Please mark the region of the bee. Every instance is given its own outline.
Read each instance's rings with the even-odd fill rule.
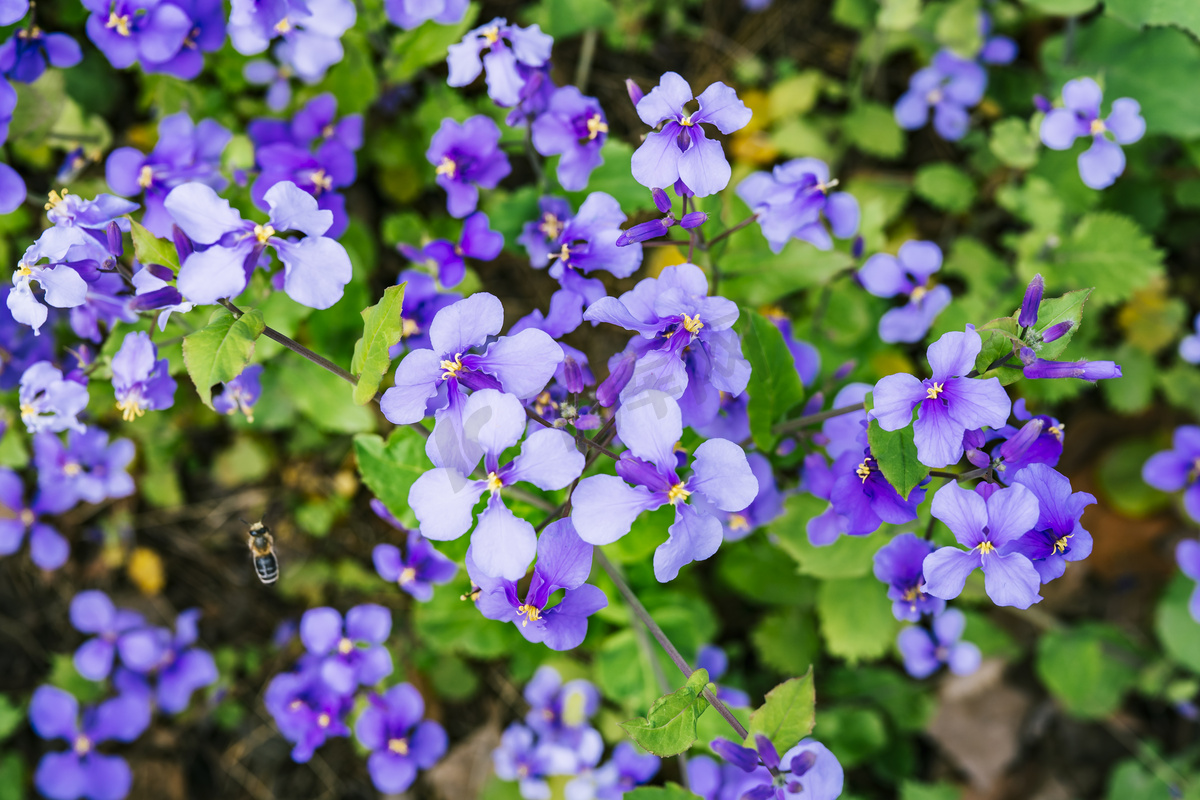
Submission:
[[[268,527],[260,521],[250,525],[248,545],[253,557],[253,564],[258,577],[262,583],[267,585],[275,583],[279,577],[279,565],[277,556],[274,550],[274,539]]]

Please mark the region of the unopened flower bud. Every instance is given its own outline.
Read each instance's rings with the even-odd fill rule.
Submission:
[[[707,212],[698,212],[691,212],[683,216],[679,224],[686,229],[690,229],[695,228],[705,223],[708,218]]]
[[[1026,290],[1018,318],[1018,324],[1022,327],[1029,327],[1036,323],[1039,308],[1044,292],[1044,279],[1038,273],[1030,282]]]
[[[1019,460],[1036,441],[1041,434],[1044,426],[1043,420],[1035,418],[1025,423],[1019,431],[999,446],[998,451],[1001,458],[1007,461]]]
[[[643,97],[644,93],[632,78],[627,78],[625,84],[628,95],[633,105],[636,107]]]
[[[672,202],[664,190],[660,188],[653,188],[652,193],[653,201],[657,209],[664,214],[670,213],[672,206]]]
[[[1051,326],[1042,333],[1042,338],[1043,342],[1052,342],[1060,338],[1067,333],[1073,328],[1074,323],[1068,320]]]

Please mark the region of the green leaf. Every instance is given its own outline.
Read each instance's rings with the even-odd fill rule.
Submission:
[[[9,737],[17,728],[25,718],[25,712],[18,706],[13,704],[11,700],[5,695],[0,695],[0,742]]]
[[[354,437],[354,447],[359,473],[364,482],[393,515],[411,527],[416,527],[416,521],[408,505],[408,493],[413,484],[430,466],[424,450],[426,440],[415,430],[407,426],[395,427],[385,444],[382,438],[374,434],[360,434]]]
[[[1036,669],[1040,679],[1069,712],[1083,718],[1102,718],[1116,711],[1120,706],[1125,692],[1136,683],[1138,675],[1131,646],[1117,629],[1104,624],[1090,623],[1077,628],[1051,631],[1042,638],[1038,647]]]
[[[935,34],[937,41],[963,58],[973,59],[984,44],[979,22],[979,0],[953,0],[941,13],[935,26]]]
[[[1142,518],[1170,504],[1169,496],[1142,481],[1142,467],[1150,457],[1161,449],[1158,444],[1147,439],[1129,438],[1108,449],[1100,462],[1097,476],[1105,500],[1118,513],[1134,518]]]
[[[871,660],[883,657],[892,646],[898,625],[892,613],[891,604],[873,576],[824,581],[818,590],[817,609],[821,634],[831,655],[842,658],[853,664],[861,660]]]
[[[393,82],[406,82],[426,67],[445,60],[448,47],[460,41],[467,30],[472,28],[479,12],[479,4],[472,3],[464,17],[458,24],[445,25],[429,20],[413,30],[406,31],[392,37],[391,44],[392,57],[388,60],[385,68],[388,76]]]
[[[822,710],[817,729],[817,738],[828,746],[844,767],[848,768],[862,762],[868,757],[884,748],[887,743],[887,731],[886,724],[880,713],[873,709],[841,706]]]
[[[780,753],[784,753],[812,731],[815,724],[815,689],[811,665],[804,676],[790,679],[778,685],[766,694],[764,704],[751,713],[745,745],[752,748],[755,734],[764,734],[770,739]]]
[[[1048,14],[1063,16],[1075,16],[1088,12],[1096,6],[1099,0],[1024,0],[1024,3],[1032,8]]]
[[[25,774],[25,766],[20,753],[6,753],[0,760],[0,800],[21,800],[24,796]]]
[[[798,608],[778,608],[767,612],[751,632],[750,639],[761,662],[782,676],[793,675],[820,656],[820,643],[818,639],[814,615],[810,610]]]
[[[352,364],[352,370],[359,380],[354,389],[354,401],[361,406],[371,401],[391,363],[389,350],[401,340],[402,332],[401,312],[406,283],[386,288],[382,300],[362,312],[364,320],[364,334],[355,350],[355,358]]]
[[[1132,219],[1112,212],[1098,212],[1085,215],[1072,232],[1048,257],[1054,269],[1049,275],[1056,284],[1071,287],[1094,286],[1093,301],[1103,307],[1125,301],[1132,293],[1164,275],[1162,253]]]
[[[1118,379],[1107,379],[1099,382],[1099,386],[1110,407],[1117,412],[1132,415],[1143,411],[1150,406],[1158,373],[1158,367],[1154,358],[1138,348],[1125,341],[1111,355],[1111,359],[1122,367],[1122,377]]]
[[[576,35],[589,28],[605,29],[614,24],[616,17],[616,12],[609,0],[544,0],[528,10],[529,21],[539,23],[546,34],[553,36],[556,40]]]
[[[1177,573],[1159,602],[1155,614],[1155,631],[1167,654],[1172,660],[1200,675],[1200,624],[1191,617],[1188,606],[1191,595],[1195,588],[1195,583],[1182,574]]]
[[[436,587],[432,601],[415,604],[412,613],[414,632],[421,642],[440,653],[456,653],[478,659],[493,659],[509,655],[524,641],[513,625],[479,625],[479,610],[468,600],[460,599],[460,593],[467,590],[466,581],[456,581],[450,584]]]
[[[1155,25],[1174,25],[1190,31],[1195,35],[1200,36],[1200,5],[1193,0],[1105,0],[1105,13],[1134,26]]]
[[[960,800],[962,793],[961,789],[951,784],[945,783],[929,784],[912,781],[906,781],[901,785],[900,800]]]
[[[207,326],[185,337],[183,344],[184,363],[202,401],[211,408],[212,386],[229,381],[241,374],[253,355],[255,342],[266,326],[261,312],[253,309],[245,311],[241,317],[236,318],[226,309],[220,308],[213,313]]]
[[[913,27],[919,21],[921,10],[921,0],[882,0],[875,24],[882,30],[897,31],[904,31]]]
[[[914,428],[911,424],[899,430],[890,432],[882,430],[877,421],[872,420],[868,432],[868,439],[871,452],[884,476],[903,498],[907,498],[912,489],[929,474],[929,468],[919,461],[914,438]]]
[[[1054,298],[1044,298],[1039,306],[1037,320],[1034,329],[1038,339],[1049,327],[1068,321],[1074,324],[1067,333],[1052,342],[1043,344],[1035,349],[1039,356],[1045,359],[1057,359],[1064,351],[1081,325],[1085,303],[1093,290],[1089,288],[1076,290]]]
[[[1129,800],[1133,798],[1140,800],[1172,800],[1179,797],[1170,786],[1142,767],[1136,759],[1129,759],[1118,765],[1113,771],[1109,779],[1106,800]]]
[[[1039,137],[1027,121],[1009,117],[993,125],[989,147],[992,153],[1002,162],[1008,166],[1020,169],[1028,169],[1036,165],[1038,159]]]
[[[804,399],[804,390],[789,350],[780,330],[762,315],[749,309],[743,309],[735,327],[742,338],[742,350],[752,369],[747,391],[749,396],[748,411],[752,437],[761,450],[770,451],[778,437],[772,433],[772,428],[784,419],[787,412]]]
[[[785,501],[785,514],[768,525],[768,532],[778,539],[779,546],[797,562],[799,574],[821,578],[849,578],[871,574],[874,554],[885,542],[881,536],[861,537],[841,536],[833,544],[819,547],[811,544],[807,536],[806,527],[809,521],[828,509],[828,502],[808,493],[793,493]]]
[[[640,787],[624,795],[625,800],[694,800],[699,797],[675,783],[669,781],[664,787]]]
[[[168,267],[175,272],[179,271],[180,265],[177,252],[172,242],[157,237],[137,221],[131,220],[132,227],[131,232],[134,254],[137,260],[144,265],[153,264]]]
[[[889,160],[901,156],[905,149],[904,135],[895,120],[891,109],[878,103],[863,102],[852,109],[843,120],[843,131],[849,142],[866,154]]]
[[[918,171],[915,178],[914,187],[916,194],[938,209],[954,213],[961,213],[970,209],[976,194],[975,184],[966,172],[950,163],[939,162],[923,166]]]
[[[293,362],[293,366],[281,370],[280,384],[297,410],[319,430],[334,433],[353,434],[375,430],[377,420],[371,409],[356,404],[353,399],[353,386],[342,378],[313,364]]]
[[[651,706],[646,716],[621,723],[621,727],[644,749],[659,756],[672,756],[687,751],[697,739],[696,730],[696,721],[707,708],[709,704],[702,694],[709,681],[707,670],[699,669],[690,676],[684,686],[672,693],[658,698]]]
[[[1009,385],[1024,376],[1021,367],[999,366],[992,366],[998,363],[1003,363],[1006,358],[1018,364],[1014,353],[1023,345],[1017,335],[1019,330],[1015,317],[1010,316],[993,320],[980,327],[979,332],[982,339],[982,347],[976,361],[976,368],[980,378],[998,377],[1002,385]]]

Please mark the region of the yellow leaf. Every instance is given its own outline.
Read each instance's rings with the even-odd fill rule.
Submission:
[[[139,547],[134,549],[130,556],[126,569],[130,581],[144,594],[148,596],[154,596],[161,592],[165,584],[165,571],[162,559],[156,552],[144,547]]]

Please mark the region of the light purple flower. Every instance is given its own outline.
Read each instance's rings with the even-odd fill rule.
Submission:
[[[93,681],[102,681],[108,677],[114,665],[114,656],[120,649],[122,638],[145,625],[141,614],[125,609],[116,608],[107,595],[97,589],[78,593],[72,599],[69,612],[72,626],[80,632],[95,635],[83,643],[76,651],[73,658],[74,666],[81,676]]]
[[[189,255],[180,269],[177,285],[184,297],[197,304],[212,304],[223,298],[237,297],[243,290],[266,247],[274,248],[284,266],[283,289],[293,300],[313,308],[326,309],[339,300],[352,275],[350,259],[342,245],[323,235],[333,222],[332,212],[318,209],[317,200],[290,182],[280,182],[267,191],[265,198],[271,208],[268,223],[260,224],[246,220],[210,187],[199,183],[187,183],[172,190],[165,201],[165,206],[181,229],[196,243],[209,246]],[[298,242],[276,235],[283,230],[296,230],[306,235]]]
[[[253,422],[253,407],[261,395],[261,385],[260,378],[264,367],[260,364],[253,364],[248,366],[236,377],[222,385],[219,391],[215,391],[212,398],[214,410],[221,414],[231,415],[239,411],[245,415],[247,422]]]
[[[373,784],[381,793],[394,794],[406,791],[413,782],[419,769],[429,769],[445,754],[448,742],[444,729],[435,721],[422,719],[425,711],[423,699],[420,694],[411,684],[403,683],[390,688],[383,695],[373,694],[369,696],[367,705],[356,722],[354,729],[356,740],[371,752],[367,766]]]
[[[1186,512],[1194,521],[1200,522],[1200,426],[1188,426],[1177,427],[1173,435],[1173,449],[1156,453],[1147,460],[1142,469],[1142,478],[1148,485],[1165,492],[1175,492],[1183,489],[1183,505]]]
[[[33,83],[43,75],[48,65],[63,70],[77,65],[82,59],[82,51],[78,43],[68,34],[54,32],[48,33],[39,27],[33,26],[18,31],[0,47],[0,71],[11,80],[24,83]]]
[[[919,129],[928,122],[930,109],[933,109],[934,127],[938,134],[948,141],[960,140],[966,133],[969,122],[968,109],[976,105],[982,100],[987,84],[987,71],[977,63],[962,58],[944,48],[936,54],[931,65],[918,71],[911,77],[908,90],[899,98],[894,108],[894,117],[899,126],[907,130]]]
[[[118,648],[124,666],[136,673],[156,676],[156,685],[152,696],[160,709],[168,713],[177,714],[186,710],[195,691],[214,684],[219,679],[216,664],[211,654],[202,648],[192,647],[198,639],[197,621],[201,613],[199,609],[188,609],[177,616],[175,632],[159,627],[142,628],[129,632],[118,640]],[[143,684],[149,693],[148,684]]]
[[[500,130],[490,118],[477,114],[460,124],[452,119],[444,119],[431,141],[425,157],[435,167],[436,181],[447,193],[447,210],[453,217],[462,218],[474,211],[478,204],[478,187],[492,189],[512,171],[506,155],[499,147]]]
[[[978,669],[982,657],[979,648],[973,643],[960,641],[967,622],[965,616],[959,609],[947,609],[932,620],[932,631],[920,626],[908,626],[900,632],[897,639],[897,646],[903,658],[905,670],[914,678],[922,679],[930,676],[943,665],[947,665],[952,673],[959,675],[970,675]]]
[[[385,0],[384,7],[389,21],[406,30],[411,30],[430,20],[442,25],[453,25],[462,21],[470,0]]]
[[[593,771],[584,774],[570,781],[564,789],[564,797],[568,800],[619,800],[635,788],[648,782],[658,773],[661,763],[660,757],[647,753],[642,753],[631,743],[623,741],[617,744],[609,761]]]
[[[118,69],[128,68],[139,61],[154,63],[169,61],[180,51],[194,24],[186,11],[178,5],[160,0],[83,0],[84,7],[91,12],[86,27],[88,37],[105,55],[111,64]]]
[[[709,512],[710,506],[725,511],[742,511],[755,499],[759,486],[741,447],[725,439],[709,439],[695,448],[691,476],[683,480],[678,474],[679,463],[674,448],[682,433],[682,416],[678,403],[665,392],[651,390],[629,398],[616,412],[616,426],[621,441],[628,449],[617,463],[617,475],[595,475],[580,481],[572,495],[572,520],[582,540],[594,545],[610,544],[628,533],[634,520],[642,513],[671,503],[675,508],[675,520],[668,530],[669,539],[657,548],[654,558],[655,575],[660,582],[672,580],[685,563],[710,558],[718,549],[724,535],[720,521]],[[693,492],[708,502],[688,503]]]
[[[966,551],[953,547],[942,547],[926,557],[923,568],[926,594],[948,600],[955,598],[962,592],[966,579],[975,569],[983,568],[986,592],[996,605],[1026,608],[1042,599],[1038,592],[1041,582],[1038,572],[1025,554],[1011,552],[1010,545],[1036,526],[1039,514],[1038,497],[1021,484],[999,489],[993,484],[980,484],[984,494],[961,488],[953,482],[942,487],[934,496],[931,509],[932,515],[946,524]]]
[[[7,293],[6,304],[13,320],[33,328],[35,335],[40,335],[40,329],[48,317],[48,305],[58,308],[73,308],[85,303],[89,286],[79,273],[69,265],[61,263],[42,266],[37,263],[43,258],[39,245],[35,243],[28,248],[12,274],[13,288]],[[34,294],[30,284],[36,281],[44,292],[44,304]]]
[[[40,361],[26,368],[20,379],[19,406],[22,421],[29,433],[34,434],[44,431],[59,432],[70,429],[83,433],[85,425],[78,420],[78,415],[86,409],[89,399],[87,386],[77,381],[63,378],[62,372],[47,361]]]
[[[266,59],[254,59],[246,63],[243,68],[243,76],[249,84],[267,86],[266,103],[269,109],[278,113],[286,110],[290,103],[292,94],[290,79],[294,76],[291,67],[287,65],[277,65]]]
[[[831,180],[828,164],[815,158],[799,158],[776,166],[772,172],[754,172],[737,184],[737,194],[756,215],[758,224],[772,251],[778,254],[792,237],[806,241],[823,250],[832,249],[832,236],[848,240],[858,232],[861,214],[857,200],[848,192],[830,192],[839,182]],[[828,231],[822,217],[829,222]]]
[[[747,772],[762,776],[762,782],[741,793],[741,800],[836,800],[842,793],[845,772],[836,757],[822,744],[811,738],[803,739],[780,758],[774,746],[766,736],[759,734],[755,738],[757,752],[724,739],[713,740],[712,747],[718,755]]]
[[[30,4],[29,0],[0,0],[0,26],[5,26],[12,25],[23,19],[29,10]]]
[[[470,479],[470,470],[442,466],[423,473],[410,488],[409,502],[425,537],[439,542],[458,538],[472,528],[473,509],[485,491],[490,494],[486,509],[481,513],[471,541],[475,564],[484,575],[515,581],[524,575],[537,547],[533,525],[509,511],[503,501],[503,488],[524,481],[548,491],[564,488],[582,473],[585,460],[569,434],[557,429],[539,428],[526,437],[519,455],[501,467],[499,460],[502,453],[517,444],[526,428],[526,414],[518,398],[489,387],[477,390],[467,399],[462,415],[465,446],[484,455],[486,478]]]
[[[1184,539],[1179,542],[1176,548],[1175,554],[1178,565],[1183,574],[1194,581],[1200,582],[1200,541],[1193,539]],[[1191,594],[1188,605],[1189,613],[1196,622],[1200,623],[1200,583]]]
[[[127,439],[119,439],[109,444],[108,432],[92,426],[83,432],[69,431],[66,444],[54,433],[42,432],[33,437],[34,462],[38,475],[40,504],[50,513],[61,513],[81,501],[98,503],[110,498],[126,497],[134,493],[134,483],[126,470],[135,455],[133,443]]]
[[[1045,464],[1035,463],[1023,468],[1012,477],[1013,484],[1023,485],[1037,498],[1039,505],[1039,516],[1035,526],[1008,547],[1008,551],[1022,554],[1031,560],[1044,584],[1064,574],[1067,561],[1079,561],[1088,557],[1092,550],[1092,535],[1081,525],[1081,516],[1087,506],[1096,503],[1096,497],[1086,492],[1071,492],[1070,480]]]
[[[402,554],[398,547],[390,544],[379,544],[373,549],[372,557],[377,573],[386,581],[397,584],[400,589],[419,601],[426,602],[433,598],[433,586],[449,582],[457,572],[457,565],[440,553],[416,530],[406,531],[378,499],[372,498],[371,503],[372,510],[382,519],[397,530],[407,533],[406,551]]]
[[[900,533],[876,553],[873,559],[875,578],[888,585],[888,596],[893,602],[893,615],[897,620],[918,622],[923,614],[940,615],[945,607],[945,601],[927,594],[924,589],[923,563],[926,557],[936,549],[933,544],[910,533]]]
[[[34,784],[42,795],[53,800],[119,800],[127,796],[132,785],[132,773],[124,758],[99,753],[95,746],[106,741],[133,742],[149,726],[151,715],[149,704],[142,698],[123,695],[84,709],[81,722],[78,703],[75,697],[59,688],[42,684],[34,693],[29,710],[30,723],[37,734],[45,740],[63,739],[71,745],[70,750],[47,753],[43,756],[34,775]]]
[[[730,763],[722,763],[706,756],[695,756],[687,759],[687,772],[691,791],[705,800],[740,800],[746,791],[770,780],[771,776],[765,767],[759,767],[751,773],[746,773],[739,767]]]
[[[1138,142],[1145,133],[1146,124],[1140,113],[1140,104],[1132,98],[1121,98],[1113,101],[1109,117],[1105,119],[1099,118],[1103,91],[1093,79],[1087,77],[1069,81],[1063,86],[1062,97],[1064,107],[1051,110],[1043,119],[1040,130],[1041,141],[1048,147],[1055,150],[1071,149],[1078,137],[1091,137],[1092,145],[1077,158],[1081,180],[1092,189],[1102,189],[1111,185],[1124,170],[1125,156],[1120,146]],[[1112,134],[1114,141],[1107,137],[1108,132]]]
[[[343,48],[339,38],[356,22],[356,8],[352,0],[233,0],[228,29],[234,49],[244,55],[256,55],[266,50],[274,38],[283,36],[283,44],[275,50],[284,62],[289,64],[301,78],[310,83],[319,81],[329,67],[342,60]]]
[[[685,113],[684,107],[693,100],[692,90],[686,80],[676,73],[667,71],[662,77],[658,86],[641,98],[636,107],[640,120],[652,127],[664,122],[662,128],[649,134],[632,157],[633,178],[648,188],[668,188],[681,181],[694,196],[703,197],[721,191],[729,182],[731,169],[719,141],[708,139],[700,124],[711,124],[724,134],[734,133],[749,123],[752,113],[737,96],[735,90],[721,82],[712,83],[697,99],[699,110],[692,114]]]
[[[344,720],[354,705],[354,695],[337,692],[331,689],[321,677],[322,663],[314,663],[298,671],[276,675],[269,684],[264,695],[264,703],[284,738],[293,743],[292,759],[298,763],[304,763],[310,760],[315,750],[331,736],[349,737],[350,731]]]
[[[509,107],[519,104],[526,79],[521,70],[531,71],[543,67],[550,59],[553,37],[544,34],[536,23],[526,28],[508,24],[506,19],[498,17],[466,34],[461,42],[449,47],[447,62],[449,69],[448,84],[453,87],[462,87],[471,83],[485,70],[489,96],[500,106]]]
[[[0,504],[7,512],[0,520],[0,556],[11,555],[19,550],[27,532],[30,534],[30,556],[33,563],[41,569],[49,571],[56,570],[66,562],[69,556],[70,548],[68,541],[52,526],[38,519],[43,513],[59,513],[67,509],[56,504],[47,503],[44,495],[39,494],[29,506],[24,505],[24,484],[16,473],[6,468],[0,468]]]
[[[345,695],[351,695],[359,685],[372,686],[392,673],[393,665],[389,651],[383,645],[391,631],[391,613],[387,608],[373,604],[364,604],[351,608],[346,614],[344,625],[342,615],[330,607],[310,608],[301,618],[300,637],[308,653],[320,657],[319,675],[331,691]]]
[[[598,731],[588,725],[589,720],[600,708],[600,696],[595,686],[586,680],[578,679],[563,683],[561,676],[552,666],[541,666],[526,685],[523,694],[531,709],[525,715],[525,724],[538,733],[541,744],[556,746],[569,753],[578,762],[574,771],[594,767],[603,754],[604,742]]]
[[[502,780],[519,782],[519,792],[524,800],[551,800],[551,789],[546,779],[551,776],[574,774],[577,768],[577,761],[571,753],[552,743],[540,743],[532,730],[519,723],[513,723],[502,734],[500,746],[493,751],[492,758],[496,776]]]
[[[952,298],[948,286],[931,284],[932,275],[942,266],[942,252],[935,243],[923,241],[909,241],[900,246],[897,257],[883,252],[871,256],[858,271],[858,278],[867,291],[878,297],[894,297],[903,294],[907,299],[906,305],[888,310],[880,320],[878,329],[881,340],[888,343],[903,342],[910,343],[922,341],[939,313],[948,306]]]
[[[1103,379],[1113,379],[1122,377],[1121,366],[1112,361],[1088,361],[1084,360],[1072,362],[1051,361],[1035,357],[1029,360],[1023,367],[1023,376],[1030,379],[1049,379],[1076,378],[1092,382]],[[1022,348],[1022,358],[1032,354],[1029,348]]]
[[[561,155],[556,172],[561,187],[568,191],[581,191],[585,189],[591,172],[603,163],[601,151],[608,134],[607,119],[597,99],[584,96],[575,86],[564,86],[554,91],[545,110],[531,125],[533,145],[542,156]]]
[[[919,460],[929,467],[940,468],[959,462],[964,452],[962,440],[964,432],[985,427],[999,428],[1006,423],[1012,404],[997,378],[980,380],[964,377],[974,370],[976,359],[982,348],[982,340],[970,324],[964,332],[948,332],[926,349],[932,376],[923,381],[910,374],[898,373],[881,379],[874,388],[874,416],[884,431],[897,431],[912,423],[912,411],[917,408],[917,419],[913,424]]]
[[[112,379],[118,407],[125,421],[131,421],[141,416],[148,410],[163,410],[172,406],[177,385],[168,370],[168,359],[157,359],[157,349],[148,334],[139,331],[127,334],[121,347],[112,359]]]
[[[1196,364],[1200,364],[1200,314],[1197,314],[1193,321],[1193,327],[1194,333],[1188,334],[1181,340],[1178,350],[1180,358],[1189,363]]]
[[[498,256],[504,245],[503,235],[490,229],[487,214],[476,211],[464,220],[461,238],[457,244],[445,239],[433,240],[420,249],[404,243],[398,244],[398,250],[403,256],[416,264],[425,266],[437,275],[438,282],[442,287],[451,288],[458,285],[465,276],[465,257],[489,262]]]

